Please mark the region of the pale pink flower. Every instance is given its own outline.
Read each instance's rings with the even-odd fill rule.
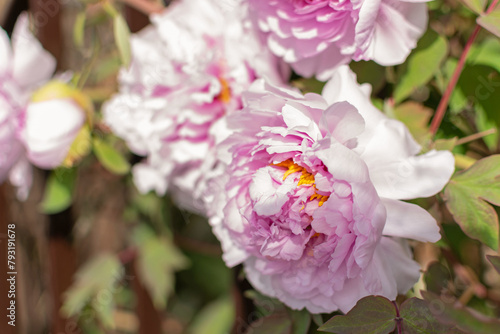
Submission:
[[[411,252],[404,238],[434,242],[440,238],[439,229],[431,215],[419,206],[401,201],[436,194],[446,184],[454,170],[454,159],[449,151],[432,151],[417,156],[421,149],[401,122],[386,117],[370,103],[369,86],[359,86],[352,72],[343,65],[324,88],[323,95],[311,94],[303,95],[293,90],[276,87],[259,79],[243,97],[244,110],[227,117],[228,126],[234,133],[218,146],[219,161],[228,167],[209,183],[210,194],[206,196],[211,215],[210,222],[222,245],[225,261],[230,267],[243,262],[248,281],[260,292],[277,298],[294,309],[306,308],[312,313],[340,311],[346,312],[362,297],[374,294],[392,299],[410,289],[419,277],[419,265],[412,260]]]
[[[244,18],[245,6],[219,6],[217,1],[197,0],[181,0],[168,7],[163,14],[151,16],[153,24],[131,38],[133,60],[129,69],[122,70],[119,78],[121,91],[104,106],[104,118],[115,134],[123,138],[134,153],[146,157],[144,162],[133,167],[135,184],[141,192],[155,191],[159,194],[164,194],[168,188],[182,191],[190,197],[200,181],[212,167],[213,145],[225,135],[222,116],[236,112],[241,106],[241,94],[258,77],[266,77],[271,80],[281,81],[276,59],[262,46]]]
[[[28,14],[22,14],[18,19],[13,34],[11,44],[5,31],[0,28],[0,184],[10,175],[12,183],[19,186],[19,196],[22,198],[26,197],[31,183],[31,171],[28,163],[24,156],[24,148],[18,136],[19,124],[31,94],[39,86],[49,80],[55,68],[55,59],[46,51],[42,47],[38,41],[29,30]]]
[[[29,103],[23,114],[23,120],[19,131],[21,139],[26,149],[26,154],[29,161],[38,167],[48,169],[52,169],[61,165],[66,157],[72,144],[85,122],[86,118],[85,111],[75,101],[70,98],[61,98]]]
[[[402,63],[425,30],[427,23],[427,11],[426,4],[419,1],[387,0],[350,0],[346,1],[324,0],[246,0],[251,8],[251,16],[264,34],[270,49],[292,66],[297,73],[307,77],[315,75],[321,80],[327,80],[335,67],[353,60],[373,60],[384,66]]]

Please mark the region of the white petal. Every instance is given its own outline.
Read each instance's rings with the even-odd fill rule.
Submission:
[[[133,174],[134,183],[138,190],[143,194],[145,194],[153,190],[159,195],[164,195],[167,189],[167,181],[166,176],[161,173],[158,168],[155,168],[146,163],[139,163],[134,166],[132,170]]]
[[[14,55],[13,71],[13,75],[16,81],[23,87],[28,87],[39,84],[49,79],[54,71],[56,66],[56,62],[53,56],[43,48],[38,40],[33,35],[29,29],[29,22],[27,14],[25,12],[19,16],[15,26],[12,38],[13,51]]]
[[[365,121],[365,130],[358,138],[358,150],[362,151],[365,145],[370,141],[374,130],[380,122],[388,118],[372,105],[370,98],[371,88],[368,84],[360,85],[357,83],[356,76],[348,66],[340,66],[334,73],[323,89],[322,96],[331,104],[338,102],[346,101],[355,106]]]
[[[385,66],[394,65],[403,63],[410,52],[416,45],[417,40],[423,33],[427,25],[427,5],[424,3],[414,3],[402,2],[398,0],[384,0],[381,5],[370,47],[367,53],[367,58],[373,59],[378,63]]]
[[[51,100],[29,104],[26,110],[25,120],[25,127],[21,130],[21,135],[28,152],[28,157],[31,162],[41,168],[53,168],[61,164],[66,156],[69,149],[85,120],[85,115],[82,109],[69,99],[61,99],[57,100]]]
[[[397,200],[382,198],[382,202],[386,209],[387,213],[387,218],[385,226],[383,230],[384,235],[418,240],[424,242],[437,242],[441,237],[438,226],[434,218],[424,209],[417,205],[404,202]]]
[[[396,282],[398,294],[404,294],[418,281],[420,274],[420,266],[412,258],[411,250],[405,240],[398,239],[394,239],[383,237],[380,242],[379,247],[379,251],[375,256],[380,255],[389,267],[391,271],[386,274],[393,276]]]
[[[431,151],[423,155],[411,157],[374,166],[370,166],[370,177],[380,197],[396,199],[409,199],[429,197],[436,194],[446,185],[454,171],[454,159],[452,154],[448,151]]]
[[[421,148],[413,138],[408,129],[402,122],[390,119],[380,120],[377,126],[373,130],[372,137],[370,138],[368,143],[362,143],[365,145],[365,149],[361,154],[361,155],[369,167],[377,166],[386,162],[396,161],[410,157],[420,152]]]
[[[327,131],[327,132],[341,143],[345,143],[350,139],[355,138],[363,132],[365,123],[362,117],[354,106],[347,102],[339,102],[332,105],[325,110],[322,116],[320,123]]]

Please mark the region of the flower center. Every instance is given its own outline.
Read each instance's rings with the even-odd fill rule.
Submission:
[[[305,168],[295,163],[294,163],[292,159],[289,159],[273,165],[279,167],[287,168],[287,170],[283,176],[283,181],[290,175],[294,173],[300,172],[301,174],[300,178],[297,185],[298,186],[304,185],[309,186],[313,186],[315,189],[315,193],[309,198],[309,202],[315,199],[319,199],[318,206],[321,206],[328,200],[329,196],[322,195],[318,193],[316,188],[314,175],[306,170]]]
[[[215,98],[222,102],[226,104],[227,104],[230,102],[231,98],[231,90],[227,80],[220,76],[219,81],[221,85],[221,89],[219,95]]]

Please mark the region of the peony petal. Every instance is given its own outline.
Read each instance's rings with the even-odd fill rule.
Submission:
[[[372,59],[384,66],[388,66],[403,63],[412,49],[416,46],[416,42],[424,32],[427,25],[428,16],[427,13],[427,5],[424,3],[417,3],[403,2],[399,0],[383,0],[378,15],[372,40],[370,45],[363,59]]]
[[[19,17],[14,28],[12,39],[14,57],[13,68],[13,75],[15,80],[23,87],[27,87],[40,84],[50,78],[56,67],[56,61],[54,57],[42,47],[40,43],[31,32],[29,29],[29,22],[27,13],[23,13]]]
[[[404,159],[381,164],[370,169],[370,177],[380,197],[395,199],[410,199],[428,197],[436,194],[446,185],[454,171],[454,158],[450,151],[431,151],[423,155],[411,157]]]
[[[399,239],[395,239],[383,237],[380,242],[378,251],[375,256],[376,257],[380,256],[381,260],[386,262],[391,271],[387,271],[387,275],[391,275],[395,279],[398,293],[403,294],[407,293],[410,288],[417,282],[420,276],[420,265],[412,259],[411,251],[406,241]]]
[[[51,100],[29,104],[26,110],[25,119],[25,126],[21,131],[21,135],[27,150],[29,160],[38,167],[45,168],[54,168],[61,164],[65,157],[72,143],[83,124],[85,120],[85,115],[83,110],[70,99],[61,99],[59,100]]]
[[[134,183],[141,194],[146,194],[151,191],[155,191],[158,195],[164,195],[167,189],[167,183],[164,175],[162,175],[158,169],[149,165],[145,163],[139,163],[134,166],[132,171],[133,175]]]
[[[369,179],[367,166],[360,157],[351,150],[344,146],[338,143],[332,143],[328,146],[322,145],[323,148],[317,151],[316,155],[323,163],[327,167],[329,172],[337,179],[349,182],[365,183]]]
[[[424,242],[437,242],[441,237],[438,226],[435,219],[424,209],[417,205],[404,202],[392,199],[382,198],[381,200],[387,211],[387,218],[385,226],[383,230],[383,235],[412,239]]]
[[[355,107],[347,102],[338,102],[327,108],[323,113],[320,125],[326,130],[328,134],[337,139],[340,143],[345,144],[348,140],[359,136],[364,130],[364,120]]]

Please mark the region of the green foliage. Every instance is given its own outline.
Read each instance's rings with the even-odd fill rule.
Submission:
[[[124,273],[123,267],[117,257],[111,254],[102,254],[92,259],[79,269],[75,276],[75,281],[66,293],[64,304],[61,311],[68,317],[72,317],[81,313],[85,306],[89,305],[103,325],[108,328],[112,328],[115,326],[113,318],[114,303],[113,296],[120,287],[118,284]]]
[[[430,311],[430,306],[426,301],[415,298],[411,298],[403,302],[400,308],[400,313],[402,333],[409,334],[420,334],[445,333],[449,330],[451,326],[439,322],[435,316]]]
[[[114,29],[115,41],[119,50],[122,62],[125,67],[129,67],[131,60],[130,35],[130,31],[126,22],[122,15],[116,15],[113,20]]]
[[[436,294],[440,294],[444,289],[446,289],[451,278],[450,274],[448,269],[438,262],[432,262],[428,267],[426,273],[425,271],[424,279],[427,290]]]
[[[229,333],[233,324],[235,315],[235,310],[233,301],[227,297],[223,297],[205,306],[197,315],[188,330],[189,334],[214,334]]]
[[[311,316],[308,311],[304,309],[299,311],[295,310],[292,310],[288,309],[289,318],[292,320],[292,329],[291,334],[307,334],[311,324]]]
[[[46,214],[54,214],[65,210],[72,204],[72,196],[77,173],[76,174],[76,169],[69,169],[61,167],[53,171],[47,181],[43,197],[39,207],[41,211]]]
[[[487,258],[491,264],[492,264],[496,271],[500,274],[500,257],[498,256],[487,255]]]
[[[149,292],[157,308],[165,309],[167,298],[174,288],[174,273],[177,271],[186,267],[188,262],[184,256],[173,244],[169,239],[157,236],[154,232],[145,225],[140,225],[134,232],[133,239],[138,248],[138,260],[137,269],[142,281]]]
[[[81,12],[77,14],[74,25],[73,30],[73,41],[76,47],[79,48],[83,47],[84,43],[85,30],[86,16],[86,12]]]
[[[400,80],[395,89],[393,95],[395,103],[400,103],[413,93],[419,87],[427,83],[438,71],[448,52],[448,45],[446,39],[432,30],[428,30],[418,43],[417,47],[412,53],[408,59],[401,75]]]
[[[251,327],[254,331],[258,331],[259,334],[292,334],[292,322],[290,318],[285,314],[274,314],[260,319],[251,325]]]
[[[500,37],[500,6],[497,5],[495,9],[491,12],[488,14],[482,15],[477,19],[477,23],[498,37]]]
[[[370,296],[362,298],[346,315],[341,315],[335,316],[318,329],[321,331],[340,334],[384,334],[391,333],[396,327],[395,317],[397,317],[397,313],[393,303],[384,297],[378,296]]]
[[[446,333],[454,326],[442,323],[429,311],[429,302],[416,298],[411,298],[406,300],[398,308],[398,305],[381,296],[368,296],[358,301],[354,308],[345,315],[341,315],[335,316],[318,329],[325,332],[341,334],[385,334],[392,333],[397,327],[398,333],[413,334],[439,334]]]
[[[473,11],[478,14],[482,14],[485,8],[487,0],[461,0],[467,7]]]
[[[468,235],[472,238],[476,239],[493,249],[497,249],[499,235],[498,216],[493,207],[488,202],[500,206],[500,155],[494,155],[478,161],[470,168],[461,172],[456,173],[445,189],[445,199],[446,205],[456,221],[464,231]]]
[[[455,326],[462,332],[474,334],[497,334],[500,327],[500,321],[480,315],[462,306],[457,306],[455,299],[448,297],[439,297],[430,292],[422,291],[425,300],[433,307],[428,307],[428,312],[431,312],[435,318],[443,324],[447,324],[451,326]]]
[[[104,141],[95,137],[93,140],[93,149],[95,154],[97,158],[103,166],[109,171],[115,174],[122,175],[127,174],[130,169],[130,165],[128,161],[124,158],[122,154],[110,145]]]

